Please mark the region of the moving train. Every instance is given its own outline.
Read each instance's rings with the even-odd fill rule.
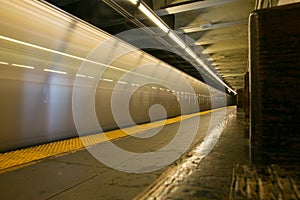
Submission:
[[[41,1],[31,1],[1,1],[0,11],[1,17],[0,28],[1,32],[0,37],[0,92],[1,96],[0,101],[0,151],[3,152],[24,147],[78,136],[78,129],[81,133],[90,134],[120,128],[180,115],[225,106],[232,103],[232,97],[203,83],[148,54],[85,22]],[[96,116],[96,122],[92,119]]]

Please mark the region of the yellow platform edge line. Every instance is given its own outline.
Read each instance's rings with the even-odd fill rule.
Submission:
[[[204,115],[224,109],[230,108],[235,106],[229,106],[227,107],[220,108],[179,116],[154,122],[147,123],[126,128],[109,131],[101,133],[68,139],[40,145],[35,146],[13,151],[8,152],[0,154],[0,174],[9,171],[19,168],[23,166],[26,166],[30,163],[34,164],[36,162],[45,158],[56,156],[64,154],[68,152],[74,152],[84,148],[88,147],[104,142],[117,139],[131,135],[137,134],[142,132],[166,125],[176,123],[197,116]]]

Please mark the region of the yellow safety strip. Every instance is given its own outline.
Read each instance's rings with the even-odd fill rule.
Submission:
[[[0,154],[0,174],[22,167],[35,163],[40,160],[48,157],[61,155],[70,152],[74,152],[89,146],[101,143],[106,141],[113,140],[135,134],[162,126],[179,122],[180,121],[191,118],[196,116],[203,115],[220,110],[221,109],[225,109],[226,108],[221,108],[180,116],[164,120],[134,126],[122,129],[115,130],[102,133],[69,139],[54,142],[31,147],[13,151],[8,152]]]

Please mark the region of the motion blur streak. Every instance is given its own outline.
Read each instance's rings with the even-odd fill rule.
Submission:
[[[213,107],[222,107],[226,102],[230,104],[230,96],[214,89],[138,49],[79,19],[66,13],[43,1],[29,0],[22,1],[0,1],[0,65],[0,111],[0,119],[1,123],[0,130],[0,151],[6,151],[42,143],[78,136],[73,117],[72,102],[73,89],[75,80],[82,79],[82,84],[78,86],[86,91],[90,90],[89,83],[96,83],[95,108],[97,118],[104,131],[118,128],[111,110],[111,98],[113,91],[122,95],[133,89],[133,93],[130,102],[130,114],[136,124],[150,122],[149,109],[156,104],[160,104],[165,110],[168,117],[200,111],[191,108],[196,105],[202,110],[207,110]],[[99,55],[109,57],[114,53],[118,53],[120,49],[130,49],[127,54],[114,60],[110,65],[104,64],[103,60],[99,60]],[[177,81],[179,76],[187,80],[193,88],[195,95],[184,93],[188,91],[181,86],[183,82]],[[156,67],[146,69],[149,73],[134,70],[138,64],[146,65],[151,64]],[[101,44],[105,44],[101,51],[93,57],[87,58],[92,50]],[[187,113],[180,113],[180,107],[177,100],[184,101]],[[171,82],[174,88],[167,88],[160,84],[162,80]],[[80,131],[86,134],[98,133],[99,130],[84,129]],[[87,63],[87,69],[83,74],[79,71],[83,63]],[[101,77],[97,76],[97,72],[100,68],[104,72]],[[113,40],[113,45],[106,45],[106,40]],[[86,104],[82,109],[87,110],[92,105]],[[144,80],[149,81],[147,85],[142,84]],[[163,80],[173,76],[173,80]],[[84,122],[88,123],[89,115]],[[121,79],[126,74],[127,79]],[[123,123],[127,126],[134,125]],[[115,89],[119,85],[123,86]]]

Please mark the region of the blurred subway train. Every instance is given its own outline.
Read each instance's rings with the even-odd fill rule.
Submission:
[[[0,111],[0,151],[6,151],[23,147],[77,136],[75,116],[79,116],[80,124],[87,125],[79,130],[87,134],[91,134],[165,118],[224,106],[232,103],[231,96],[208,86],[201,82],[136,48],[52,6],[41,1],[1,1],[0,13],[1,17],[0,28],[1,32],[0,41],[1,46],[0,63]],[[89,114],[95,112],[99,125],[94,125]]]

